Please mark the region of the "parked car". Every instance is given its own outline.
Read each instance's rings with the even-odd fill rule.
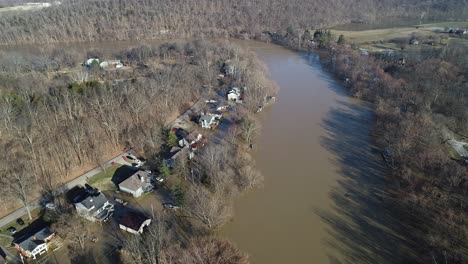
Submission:
[[[125,160],[131,163],[136,167],[140,167],[142,165],[142,161],[135,157],[129,156],[131,155],[125,155],[127,156],[123,156],[124,160]]]
[[[176,210],[180,208],[180,207],[174,204],[170,203],[163,203],[163,207],[166,209]]]
[[[217,111],[227,111],[229,107],[230,106],[219,106],[217,109]]]
[[[56,208],[55,204],[51,203],[47,203],[45,206],[46,208],[51,210],[55,210]]]
[[[128,202],[116,197],[114,197],[114,199],[115,201],[123,206],[125,206],[129,203]]]
[[[164,182],[164,179],[161,177],[159,176],[155,178],[155,180],[161,183],[162,182]]]
[[[22,226],[26,223],[20,218],[19,218],[15,221],[21,226]]]
[[[7,227],[7,231],[11,234],[15,234],[16,232],[16,228],[13,227],[9,227],[8,229]]]

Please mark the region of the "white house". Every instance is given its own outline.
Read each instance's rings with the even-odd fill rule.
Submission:
[[[23,257],[36,259],[36,256],[41,255],[48,251],[48,242],[52,239],[54,235],[48,227],[43,227],[28,233],[20,238],[14,240],[13,243],[15,247],[21,255]]]
[[[219,123],[215,118],[214,116],[208,115],[202,115],[199,120],[200,125],[201,123],[202,128],[211,129],[213,125],[218,125]]]
[[[241,92],[239,88],[235,87],[233,87],[227,94],[227,99],[231,101],[236,101],[234,102],[240,101],[241,97]]]
[[[114,210],[114,206],[108,200],[103,193],[99,192],[95,192],[97,193],[90,194],[84,199],[80,202],[74,204],[78,214],[83,217],[91,221],[95,222],[99,222],[106,221],[110,215]]]
[[[84,64],[85,64],[85,66],[89,67],[94,66],[92,65],[96,63],[99,64],[100,60],[97,58],[91,58],[87,60],[86,60]]]
[[[143,233],[145,227],[149,226],[152,220],[141,213],[140,213],[133,211],[128,211],[118,219],[119,227],[123,230],[124,230],[133,234],[137,234],[138,235]]]
[[[146,171],[137,171],[132,175],[128,178],[119,184],[118,185],[119,189],[124,192],[131,194],[135,197],[139,197],[144,193],[152,190],[154,187],[151,183],[150,177],[150,173]]]
[[[203,135],[194,131],[186,136],[186,137],[180,140],[179,141],[179,146],[183,148],[184,147],[189,147],[193,144],[197,143],[198,141],[202,140],[203,136]]]

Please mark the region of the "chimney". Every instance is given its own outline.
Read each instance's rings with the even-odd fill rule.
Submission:
[[[142,176],[138,174],[138,176],[141,182],[142,182],[146,181],[144,180],[144,176]]]

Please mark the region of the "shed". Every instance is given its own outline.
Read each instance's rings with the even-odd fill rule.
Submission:
[[[144,227],[149,226],[151,222],[151,219],[147,217],[143,214],[138,212],[133,211],[129,211],[125,213],[118,219],[119,227],[123,230],[124,230],[133,234],[142,234],[144,230]]]

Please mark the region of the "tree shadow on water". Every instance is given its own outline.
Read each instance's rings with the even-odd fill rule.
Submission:
[[[316,214],[326,223],[329,237],[325,242],[332,252],[339,252],[337,256],[330,254],[329,259],[331,263],[420,263],[412,249],[416,248],[406,234],[411,231],[410,227],[404,225],[390,210],[392,202],[386,194],[386,183],[385,176],[388,172],[377,148],[373,145],[372,126],[374,118],[372,110],[363,104],[354,104],[346,101],[340,102],[340,108],[332,109],[323,121],[321,126],[328,132],[321,138],[321,144],[336,157],[334,161],[339,169],[340,179],[336,187],[331,191],[330,195],[334,205],[332,210],[315,210]]]

